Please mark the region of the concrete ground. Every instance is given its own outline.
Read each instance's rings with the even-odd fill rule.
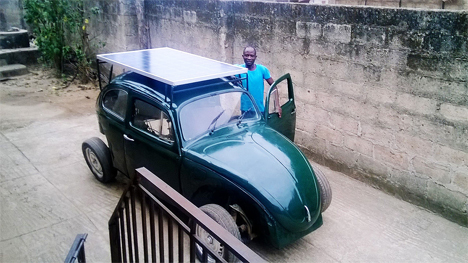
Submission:
[[[127,180],[120,176],[112,184],[104,185],[95,180],[86,165],[81,152],[81,143],[89,137],[100,136],[94,109],[95,101],[98,91],[90,85],[71,85],[65,88],[48,73],[35,68],[31,74],[0,82],[0,193],[1,197],[0,220],[0,262],[58,262],[63,261],[77,233],[89,233],[85,246],[88,262],[110,262],[107,223]],[[333,202],[324,215],[324,226],[295,243],[281,250],[273,249],[262,243],[253,242],[250,247],[268,261],[281,262],[468,262],[468,229],[451,222],[437,215],[383,193],[349,177],[322,167],[329,179],[333,192]]]

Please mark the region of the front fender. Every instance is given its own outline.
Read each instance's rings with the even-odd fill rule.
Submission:
[[[228,180],[253,197],[287,230],[293,232],[301,232],[310,228],[317,219],[320,213],[320,196],[315,176],[308,161],[300,150],[290,141],[274,130],[264,125],[256,125],[246,131],[219,136],[213,135],[192,145],[185,152],[186,157],[203,166],[211,169],[217,174],[209,178],[215,183],[218,177],[223,177]],[[222,182],[215,187],[222,187]]]

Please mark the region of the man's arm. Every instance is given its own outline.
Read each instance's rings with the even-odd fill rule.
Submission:
[[[266,79],[267,83],[271,86],[274,82],[273,78],[271,77],[268,79]]]
[[[275,104],[278,105],[278,114],[281,119],[282,113],[281,105],[279,103],[279,91],[277,90],[276,93],[274,100],[275,98]],[[266,79],[267,83],[271,86],[274,82],[274,81],[272,77],[268,78],[270,79]],[[277,88],[275,86],[275,89],[277,89]]]

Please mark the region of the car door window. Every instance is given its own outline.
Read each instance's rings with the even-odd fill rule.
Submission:
[[[274,89],[271,93],[268,107],[269,111],[267,112],[272,113],[276,113],[278,112],[278,108],[285,105],[285,104],[289,102],[287,82],[282,82],[277,84],[277,89]],[[277,105],[277,102],[276,97],[279,97],[279,105]]]
[[[104,96],[103,99],[103,108],[108,111],[112,113],[122,119],[124,119],[127,105],[127,100],[128,94],[126,91],[119,89],[109,90]]]
[[[135,100],[134,105],[134,112],[132,122],[133,126],[138,129],[142,131],[160,139],[166,142],[172,143],[174,140],[172,125],[172,123],[170,119],[166,113],[157,107],[146,102],[141,100]]]
[[[292,141],[294,141],[295,134],[296,118],[296,108],[294,98],[293,83],[290,74],[286,74],[277,79],[272,85],[267,95],[265,107],[265,114],[264,116],[269,126],[276,130],[284,135]],[[280,104],[278,105],[274,102],[278,91]],[[278,112],[279,107],[280,105],[282,113],[280,118]]]

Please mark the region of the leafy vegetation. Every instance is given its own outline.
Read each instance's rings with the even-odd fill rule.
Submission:
[[[79,76],[82,81],[86,81],[90,79],[95,75],[91,69],[92,51],[90,47],[92,42],[87,31],[90,19],[89,15],[95,15],[99,13],[99,9],[95,7],[85,11],[84,0],[24,0],[26,22],[30,25],[34,35],[36,44],[41,52],[43,62],[56,68],[59,73],[63,74],[72,72],[74,77]]]

